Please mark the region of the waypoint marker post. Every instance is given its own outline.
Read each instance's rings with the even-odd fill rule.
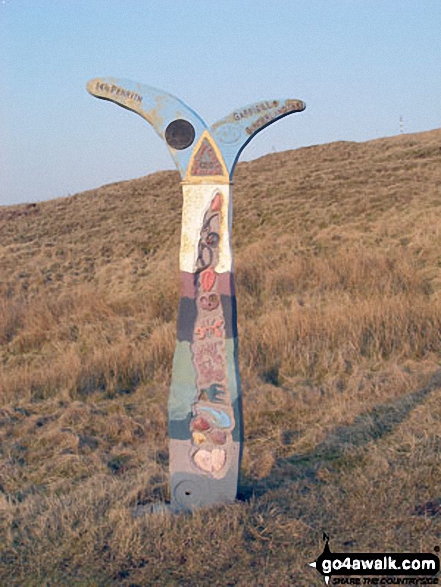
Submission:
[[[296,99],[281,99],[265,100],[237,109],[221,120],[208,127],[199,115],[178,98],[155,88],[127,80],[108,78],[97,78],[88,82],[87,89],[95,97],[111,101],[138,114],[150,123],[166,144],[182,178],[183,204],[180,256],[180,296],[176,343],[168,408],[171,508],[175,511],[190,510],[204,506],[233,502],[236,498],[243,441],[241,390],[238,366],[238,340],[233,258],[231,243],[232,217],[232,179],[235,166],[242,151],[251,139],[265,127],[285,116],[305,110],[305,103]]]

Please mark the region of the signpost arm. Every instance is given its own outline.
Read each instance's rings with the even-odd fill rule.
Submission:
[[[94,78],[87,83],[87,91],[97,98],[113,102],[139,115],[152,125],[155,131],[166,144],[178,170],[183,179],[186,173],[193,146],[207,127],[204,121],[196,113],[177,97],[150,86],[124,79],[106,78]]]

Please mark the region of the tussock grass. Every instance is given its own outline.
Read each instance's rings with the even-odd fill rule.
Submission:
[[[0,208],[0,583],[9,586],[248,586],[321,585],[322,579],[308,565],[322,551],[321,534],[328,532],[334,551],[431,551],[441,540],[440,490],[441,404],[440,354],[441,350],[441,219],[441,130],[363,143],[336,143],[272,155],[238,166],[235,179],[234,240],[246,441],[239,500],[233,505],[176,517],[163,514],[132,516],[133,512],[168,500],[166,414],[178,299],[178,257],[181,203],[178,174],[167,171],[51,202]]]

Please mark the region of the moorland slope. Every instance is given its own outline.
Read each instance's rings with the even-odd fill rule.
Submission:
[[[322,530],[330,534],[333,551],[431,551],[441,540],[441,374],[441,130],[360,143],[340,142],[273,154],[237,166],[235,177],[233,245],[235,256],[246,440],[239,500],[236,504],[187,516],[132,516],[133,508],[168,500],[166,410],[177,315],[181,193],[177,172],[162,172],[52,201],[0,208],[0,585],[128,586],[322,585],[322,578],[307,565],[322,551]]]

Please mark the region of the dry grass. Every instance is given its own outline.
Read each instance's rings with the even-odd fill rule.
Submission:
[[[256,586],[321,585],[323,580],[306,565],[322,551],[321,532],[326,530],[336,551],[431,551],[441,540],[441,376],[438,368],[441,351],[441,130],[365,143],[337,143],[267,156],[239,166],[236,173],[234,235],[246,441],[240,490],[242,499],[234,505],[178,517],[159,514],[133,518],[132,508],[168,500],[166,409],[175,333],[181,195],[177,173],[165,172],[59,200],[0,209],[0,532],[0,584],[11,586]]]

